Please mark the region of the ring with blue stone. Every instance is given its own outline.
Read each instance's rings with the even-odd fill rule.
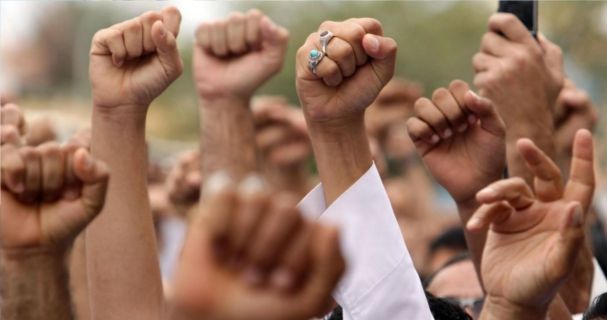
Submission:
[[[312,49],[309,53],[308,57],[309,61],[308,62],[308,66],[312,73],[316,74],[316,68],[323,58],[324,56],[323,52],[320,51],[316,49]]]

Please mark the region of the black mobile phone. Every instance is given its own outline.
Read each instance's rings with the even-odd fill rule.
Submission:
[[[535,38],[537,35],[538,27],[537,23],[538,5],[537,0],[499,0],[498,12],[502,12],[511,13],[518,17],[532,34]]]

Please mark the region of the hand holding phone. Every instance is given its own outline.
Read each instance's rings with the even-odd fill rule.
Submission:
[[[498,12],[502,12],[511,13],[518,17],[532,34],[536,38],[538,29],[537,21],[538,7],[537,0],[499,0]]]

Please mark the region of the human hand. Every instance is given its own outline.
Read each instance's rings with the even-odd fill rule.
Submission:
[[[559,287],[572,272],[576,258],[584,242],[584,225],[585,215],[591,203],[595,185],[593,163],[593,143],[591,134],[586,130],[580,130],[576,135],[573,151],[571,178],[563,187],[561,174],[556,164],[528,139],[520,139],[517,144],[518,149],[534,176],[535,192],[519,177],[495,182],[477,194],[477,200],[484,205],[473,214],[466,227],[472,232],[482,230],[489,227],[481,265],[481,276],[489,300],[505,302],[517,309],[530,310],[540,314],[544,313],[555,296]]]
[[[508,135],[535,130],[541,130],[551,135],[553,128],[553,109],[558,95],[562,88],[564,79],[562,53],[560,48],[548,40],[540,33],[536,41],[520,20],[512,14],[496,13],[489,18],[489,31],[482,37],[480,52],[473,57],[473,64],[476,74],[474,80],[475,86],[480,90],[480,94],[492,100],[503,118],[508,128]]]
[[[196,32],[196,43],[193,50],[193,70],[197,91],[200,97],[205,100],[220,99],[231,99],[248,100],[261,85],[282,69],[287,49],[288,37],[288,31],[284,28],[275,24],[270,18],[256,9],[252,9],[245,14],[238,12],[231,13],[227,18],[210,23],[206,22],[200,24]]]
[[[394,73],[397,46],[395,40],[383,36],[383,28],[379,21],[369,18],[354,18],[341,22],[325,21],[320,26],[319,31],[311,34],[297,52],[296,65],[296,80],[297,92],[309,124],[320,123],[324,125],[333,124],[338,126],[353,120],[360,121],[364,114],[364,110],[375,100],[381,90],[390,80]],[[312,72],[308,65],[310,55],[313,51],[320,52],[320,34],[324,31],[332,32],[334,36],[327,45],[327,53],[316,67],[316,73]]]
[[[16,104],[12,103],[8,103],[0,106],[0,145],[11,144],[9,145],[19,146],[23,144],[22,138],[26,131],[26,123],[21,108]]]
[[[193,220],[186,240],[176,278],[173,302],[178,312],[186,318],[267,320],[278,319],[308,319],[328,311],[331,301],[331,293],[344,270],[344,261],[340,254],[336,229],[304,220],[295,208],[296,199],[282,193],[270,195],[258,179],[248,178],[236,188],[224,175],[216,174],[205,185],[204,199],[200,212]]]
[[[3,147],[2,158],[2,197],[0,215],[0,248],[17,250],[37,247],[66,249],[69,244],[95,217],[103,207],[109,175],[107,167],[102,163],[91,158],[88,152],[82,149],[71,152],[55,143],[49,143],[36,147],[12,148],[8,150]]]
[[[136,18],[122,22],[97,32],[93,38],[91,48],[89,70],[94,106],[110,109],[120,106],[134,106],[145,112],[150,103],[159,95],[176,79],[182,74],[183,64],[178,51],[175,39],[178,35],[181,18],[180,12],[174,7],[169,7],[157,12],[147,12]]]
[[[201,178],[200,165],[200,153],[197,151],[190,151],[180,156],[175,165],[173,166],[168,175],[165,182],[169,200],[175,205],[188,207],[194,205],[198,201],[200,194]]]
[[[433,93],[432,100],[421,98],[415,104],[416,116],[411,118],[407,121],[407,129],[426,166],[439,183],[447,190],[459,205],[467,204],[474,201],[476,193],[491,182],[498,180],[501,176],[505,167],[505,126],[492,102],[473,93],[465,82],[456,79],[450,84],[448,89],[442,88],[438,89]]]

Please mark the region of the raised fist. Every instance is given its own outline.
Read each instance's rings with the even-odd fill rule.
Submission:
[[[238,12],[231,13],[226,19],[201,23],[196,32],[196,43],[193,54],[193,72],[198,93],[201,98],[206,99],[226,98],[235,99],[250,99],[255,91],[272,76],[281,70],[287,50],[288,32],[285,28],[278,26],[258,10],[252,9],[245,14]]]
[[[316,122],[322,123],[346,121],[363,115],[365,108],[369,106],[392,77],[394,72],[397,47],[395,40],[383,36],[383,30],[381,25],[377,20],[369,18],[355,18],[340,22],[326,21],[320,25],[319,31],[311,34],[297,52],[296,65],[296,83],[298,95],[305,114],[309,123]],[[321,34],[326,37],[332,35],[327,44],[325,53],[321,41]]]
[[[121,106],[139,106],[146,107],[176,79],[182,74],[183,64],[177,48],[176,40],[179,30],[181,18],[180,12],[174,7],[169,7],[157,12],[148,12],[136,18],[122,22],[97,32],[93,38],[91,47],[89,71],[94,105],[99,107],[110,108]]]
[[[109,175],[106,165],[91,158],[88,152],[83,149],[79,149],[73,152],[52,142],[36,147],[2,148],[2,183],[0,211],[0,247],[4,249],[22,249],[34,247],[59,248],[65,249],[78,233],[82,231],[95,217],[103,207]]]

